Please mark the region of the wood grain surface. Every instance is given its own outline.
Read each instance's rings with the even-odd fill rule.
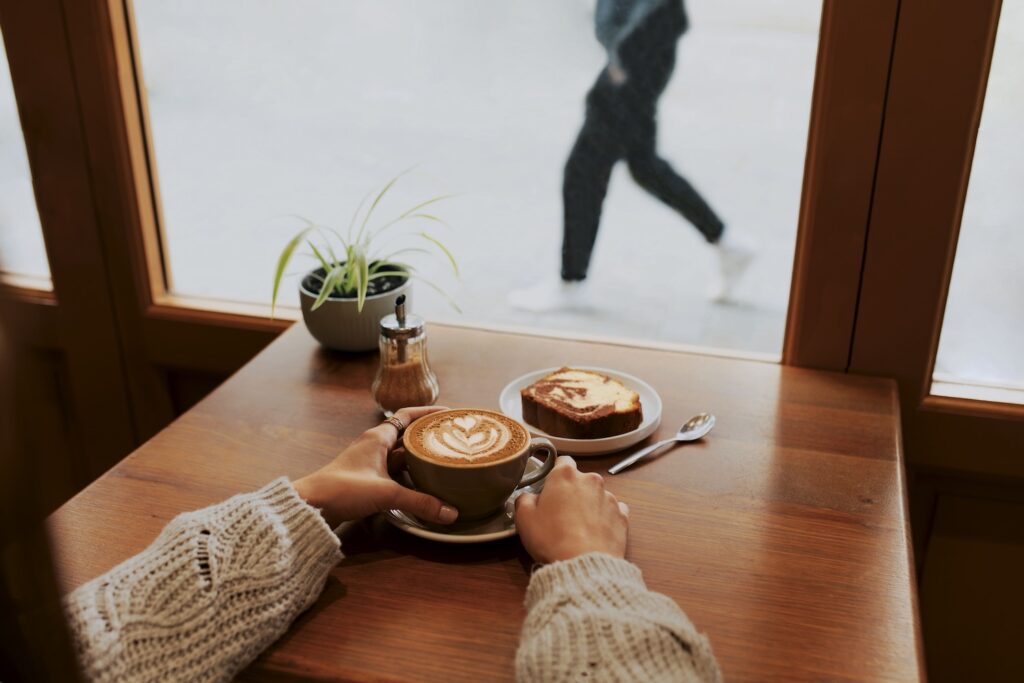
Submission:
[[[641,567],[649,586],[674,598],[711,640],[727,680],[917,680],[923,677],[901,455],[897,394],[891,381],[714,357],[433,326],[429,330],[431,359],[441,384],[442,405],[493,408],[505,383],[531,369],[579,364],[611,367],[647,380],[664,398],[664,421],[654,438],[666,437],[695,412],[716,413],[719,425],[704,442],[682,447],[607,479],[607,486],[631,507],[629,558]],[[50,519],[62,589],[67,591],[144,548],[174,515],[259,487],[281,473],[295,478],[325,463],[349,440],[380,420],[368,391],[376,365],[376,354],[337,354],[321,349],[297,324],[211,395],[54,513]],[[367,680],[507,680],[513,677],[513,661],[531,563],[516,539],[462,548],[414,538],[375,517],[342,530],[344,560],[335,568],[319,601],[242,676],[254,680],[292,678]],[[579,461],[584,469],[602,472],[622,454]]]

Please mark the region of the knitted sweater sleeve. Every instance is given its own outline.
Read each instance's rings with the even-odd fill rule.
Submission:
[[[524,624],[516,660],[518,681],[666,681],[721,682],[721,675],[707,638],[696,631],[689,619],[669,597],[647,590],[638,567],[628,562],[598,552],[539,568],[533,575],[526,596],[527,617]]]
[[[259,491],[235,496],[219,504],[175,517],[148,548],[65,597],[65,608],[81,666],[90,681],[228,681],[288,628],[293,619],[316,600],[322,589],[329,571],[341,558],[338,539],[317,511],[303,501],[285,478],[277,479]]]

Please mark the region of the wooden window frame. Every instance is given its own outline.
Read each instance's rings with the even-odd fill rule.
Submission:
[[[898,0],[871,0],[855,3],[826,0],[823,6],[820,41],[809,132],[801,207],[782,363],[789,365],[839,371],[848,370],[870,217],[899,4]]]
[[[1024,478],[1024,405],[932,395],[931,389],[936,356],[999,17],[1001,0],[978,0],[967,13],[957,0],[902,0],[886,115],[850,367],[853,372],[894,377],[899,383],[908,460],[919,469],[963,472],[975,477]]]
[[[174,418],[175,412],[160,367],[198,370],[225,376],[233,372],[288,326],[288,322],[228,311],[205,310],[188,305],[168,292],[169,278],[163,262],[164,242],[159,229],[158,188],[150,162],[142,83],[130,30],[131,6],[118,0],[92,0],[65,2],[70,48],[77,66],[78,88],[98,211],[113,280],[118,283],[113,292],[134,406],[136,424],[144,438],[155,433]]]
[[[115,311],[111,301],[104,252],[98,229],[89,174],[86,167],[87,152],[76,100],[75,69],[67,44],[63,9],[59,0],[0,0],[0,16],[39,216],[51,272],[52,291],[18,285],[16,278],[5,277],[0,287],[0,307],[15,342],[29,354],[19,362],[46,354],[49,364],[67,380],[59,389],[64,405],[50,407],[62,415],[49,418],[49,426],[69,425],[70,450],[60,455],[80,487],[105,470],[138,442],[131,417],[129,395],[122,381],[124,374],[119,341],[114,330]],[[36,429],[38,438],[49,439],[48,430]],[[48,452],[43,457],[58,457]]]

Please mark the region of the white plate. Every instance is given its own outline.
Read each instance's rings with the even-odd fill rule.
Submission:
[[[499,407],[502,413],[521,422],[535,435],[550,439],[560,453],[582,456],[594,456],[616,452],[637,444],[652,434],[660,425],[662,410],[662,401],[657,392],[647,383],[631,375],[607,368],[575,365],[570,367],[598,372],[617,380],[639,395],[643,416],[642,423],[635,430],[616,436],[593,439],[575,439],[553,436],[523,421],[520,390],[559,368],[555,367],[539,370],[524,375],[507,384],[499,396]]]
[[[516,490],[506,502],[504,512],[493,517],[478,521],[463,523],[458,522],[447,528],[429,527],[415,517],[396,509],[387,510],[382,513],[385,519],[396,527],[408,533],[423,538],[448,543],[464,544],[479,543],[507,538],[517,534],[514,522],[514,503],[516,498],[524,492],[539,493],[543,487],[543,481],[531,486]],[[526,473],[530,473],[541,467],[543,463],[534,456],[527,461]]]

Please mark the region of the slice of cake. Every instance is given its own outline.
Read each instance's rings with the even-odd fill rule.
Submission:
[[[521,390],[523,419],[528,423],[554,436],[581,439],[591,439],[619,435],[636,429],[642,423],[642,409],[638,394],[611,377],[592,371],[564,367],[543,377]]]

